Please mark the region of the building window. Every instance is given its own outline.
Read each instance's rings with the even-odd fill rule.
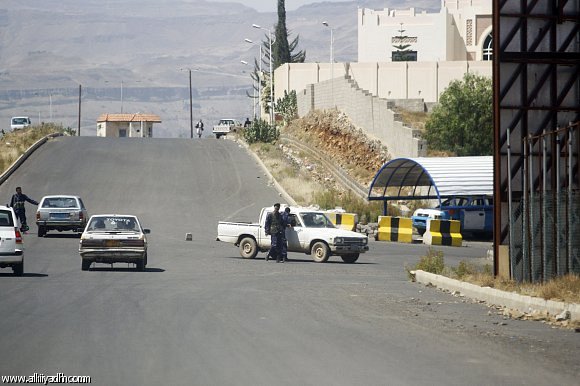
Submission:
[[[473,21],[472,19],[468,19],[466,22],[466,44],[467,46],[471,46],[473,43]]]
[[[482,60],[485,61],[490,61],[494,58],[493,57],[492,34],[490,33],[485,39],[483,44],[482,55]]]
[[[417,51],[412,51],[406,50],[408,51],[392,51],[392,61],[394,62],[409,61],[417,61]]]

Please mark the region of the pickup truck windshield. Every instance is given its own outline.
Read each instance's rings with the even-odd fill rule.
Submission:
[[[335,228],[331,221],[323,213],[317,212],[304,212],[299,214],[305,227],[320,228]]]

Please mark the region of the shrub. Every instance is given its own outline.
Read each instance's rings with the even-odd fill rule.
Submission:
[[[434,250],[431,246],[429,248],[426,255],[420,257],[420,260],[415,267],[416,270],[420,270],[436,274],[441,274],[444,270],[445,267],[444,262],[443,252]]]
[[[273,143],[279,138],[280,134],[279,130],[274,126],[269,125],[266,121],[261,119],[259,120],[255,120],[251,126],[247,128],[243,129],[243,137],[247,143],[252,144],[258,142],[269,143]]]

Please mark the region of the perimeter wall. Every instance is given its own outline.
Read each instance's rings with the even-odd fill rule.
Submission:
[[[394,105],[413,111],[427,111],[438,102],[439,94],[454,80],[461,80],[465,73],[469,72],[491,77],[491,62],[454,62],[400,62],[368,63],[333,63],[335,65],[315,63],[300,63],[284,64],[275,70],[275,96],[283,96],[284,92],[297,91],[298,115],[302,117],[315,109],[330,109],[334,107],[348,115],[354,125],[386,145],[392,157],[414,157],[425,156],[427,149],[425,141],[421,139],[421,130],[403,126],[399,116],[393,110]]]

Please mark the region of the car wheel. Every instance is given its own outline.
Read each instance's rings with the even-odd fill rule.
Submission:
[[[216,134],[216,139],[219,139],[220,137],[220,135],[218,134]]]
[[[317,242],[312,246],[311,253],[312,257],[314,261],[319,263],[326,262],[330,256],[330,252],[329,248],[327,244],[323,242]]]
[[[39,224],[38,229],[38,234],[37,232],[38,237],[43,237],[47,234],[47,230],[45,226],[40,226]]]
[[[257,244],[255,239],[251,237],[246,237],[241,240],[241,241],[239,245],[240,255],[245,259],[251,259],[255,258],[258,252]]]
[[[17,276],[22,276],[23,274],[23,262],[17,264],[12,267],[14,275]]]
[[[344,263],[346,263],[350,264],[354,263],[358,260],[359,256],[359,253],[354,253],[350,254],[342,255],[341,257]]]
[[[144,266],[146,267],[148,263],[148,256],[146,253],[144,256]]]
[[[145,260],[143,259],[136,261],[136,270],[139,271],[144,271],[145,269]]]
[[[88,271],[90,267],[92,262],[89,260],[82,259],[82,271]]]

